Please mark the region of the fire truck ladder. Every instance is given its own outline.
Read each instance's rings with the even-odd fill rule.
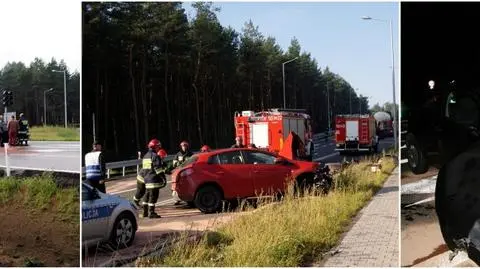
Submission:
[[[245,138],[245,132],[244,123],[237,123],[236,133],[236,137],[242,137],[242,140],[246,139]],[[243,142],[246,143],[246,141]]]

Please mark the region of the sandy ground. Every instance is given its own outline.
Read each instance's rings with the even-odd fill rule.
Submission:
[[[401,215],[401,241],[401,266],[414,266],[428,259],[444,252],[448,251],[441,234],[434,206],[434,202],[424,204],[407,208],[409,209],[402,208]]]
[[[0,210],[2,213],[0,224],[0,267],[5,266],[9,266],[22,267],[27,265],[27,261],[38,262],[37,266],[60,267],[77,267],[80,265],[79,256],[79,226],[64,220],[58,214],[47,211],[37,212],[30,211],[21,206],[10,206],[0,206]]]

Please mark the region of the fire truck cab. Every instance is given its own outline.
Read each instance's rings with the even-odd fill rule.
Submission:
[[[312,132],[310,116],[306,112],[306,110],[294,109],[267,109],[269,110],[259,112],[249,111],[235,112],[234,119],[235,122],[236,136],[242,137],[245,144],[253,144],[258,148],[264,149],[269,151],[278,153],[282,150],[284,142],[292,131],[299,136],[302,141],[304,147],[300,148],[298,156],[302,158],[311,159],[313,155],[314,149],[312,141]]]
[[[376,152],[378,148],[378,137],[376,134],[376,122],[373,116],[366,114],[368,115],[336,115],[336,128],[335,132],[336,142],[336,150],[342,152],[358,152],[363,151]]]

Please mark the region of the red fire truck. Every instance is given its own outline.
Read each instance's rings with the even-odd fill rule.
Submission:
[[[343,152],[349,151],[353,152],[364,151],[376,152],[378,148],[378,137],[376,134],[376,122],[374,117],[370,115],[336,115],[336,128],[335,132],[336,142],[336,150]]]
[[[304,158],[310,158],[313,156],[314,148],[312,141],[312,132],[310,116],[306,112],[306,110],[294,109],[267,109],[269,110],[259,112],[249,111],[236,112],[234,116],[236,136],[242,137],[244,144],[254,144],[258,148],[265,149],[269,151],[278,153],[282,150],[284,142],[292,131],[301,138],[304,147],[300,148],[298,156]]]

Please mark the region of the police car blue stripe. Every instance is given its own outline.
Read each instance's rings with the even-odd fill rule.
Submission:
[[[117,202],[116,204],[112,204],[100,206],[84,209],[82,211],[82,221],[86,221],[110,217],[114,210],[119,204]]]

